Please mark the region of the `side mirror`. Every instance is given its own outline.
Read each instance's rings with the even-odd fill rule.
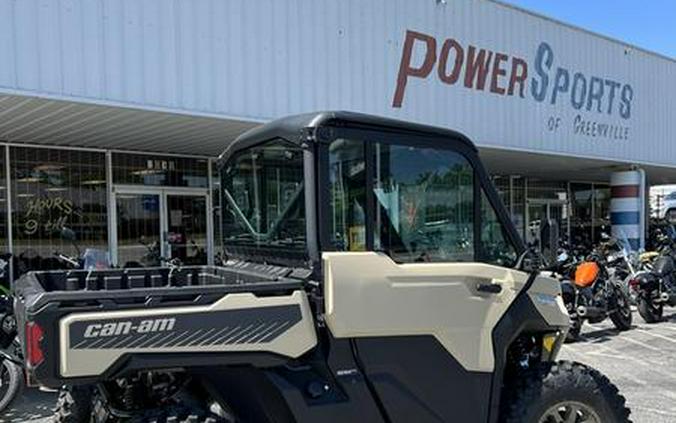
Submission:
[[[61,231],[60,235],[63,240],[71,242],[75,242],[76,240],[76,236],[75,232],[71,229],[67,227],[63,227]]]
[[[539,271],[543,269],[542,256],[536,248],[527,248],[519,257],[516,264],[516,269],[523,271],[527,273],[531,273]]]

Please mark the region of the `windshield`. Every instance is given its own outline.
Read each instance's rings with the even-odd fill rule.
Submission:
[[[300,148],[281,139],[276,139],[238,153],[227,161],[221,171],[223,194],[223,223],[224,245],[232,253],[263,255],[274,249],[276,256],[281,249],[295,256],[305,256],[306,247],[303,169],[303,153]]]

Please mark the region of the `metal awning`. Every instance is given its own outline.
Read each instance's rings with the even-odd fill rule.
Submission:
[[[259,124],[255,122],[156,111],[25,96],[0,94],[0,141],[8,142],[80,147],[104,149],[186,154],[201,156],[216,156],[224,150],[228,143],[245,131]]]
[[[22,95],[0,94],[0,142],[21,143],[43,145],[180,154],[209,157],[217,157],[238,135],[262,123],[253,120],[231,119],[214,116],[198,116],[165,111],[109,105],[69,101]],[[629,168],[632,164],[595,158],[577,158],[552,154],[518,151],[495,148],[480,147],[481,157],[490,173],[508,175],[519,175],[551,180],[566,180],[596,182],[608,182],[612,172]],[[638,163],[645,170],[651,185],[676,183],[676,168]]]
[[[517,175],[547,180],[597,182],[609,183],[611,172],[631,169],[633,164],[595,158],[580,158],[553,154],[537,153],[491,148],[479,148],[481,158],[490,174]],[[645,170],[648,184],[653,185],[670,184],[676,183],[676,168],[637,163],[636,166]]]

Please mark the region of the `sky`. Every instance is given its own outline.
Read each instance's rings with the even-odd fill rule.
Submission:
[[[501,0],[506,3],[510,3],[531,11],[568,23],[671,57],[676,59],[676,0]]]

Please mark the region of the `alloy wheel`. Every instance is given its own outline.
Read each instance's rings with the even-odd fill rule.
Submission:
[[[549,408],[540,419],[538,423],[601,423],[599,416],[590,406],[576,401],[563,401]]]

